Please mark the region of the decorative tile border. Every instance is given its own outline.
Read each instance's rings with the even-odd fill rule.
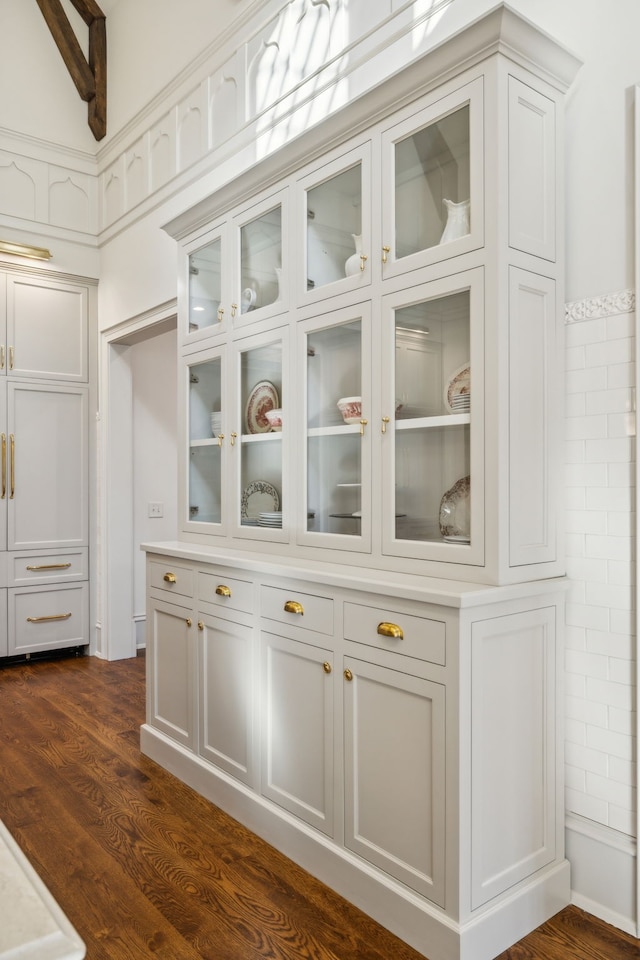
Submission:
[[[616,293],[574,301],[565,304],[565,324],[573,323],[588,320],[604,318],[615,315],[634,312],[636,299],[634,290],[629,289]]]

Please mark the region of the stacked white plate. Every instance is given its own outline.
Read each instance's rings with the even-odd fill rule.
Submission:
[[[264,512],[260,512],[258,519],[258,526],[265,527],[282,528],[282,511]]]
[[[460,394],[452,398],[450,402],[453,413],[462,413],[469,412],[470,408],[470,393],[463,394]]]
[[[222,415],[221,411],[213,411],[210,415],[210,419],[212,436],[216,437],[219,435],[221,428],[221,421]]]

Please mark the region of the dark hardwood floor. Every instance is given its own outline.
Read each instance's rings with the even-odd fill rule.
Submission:
[[[144,657],[113,663],[82,657],[8,666],[0,668],[0,816],[85,942],[88,960],[135,960],[151,956],[165,960],[258,960],[421,960],[420,955],[145,757],[139,752],[139,728],[144,718]],[[640,942],[570,906],[499,957],[504,960],[638,960]]]

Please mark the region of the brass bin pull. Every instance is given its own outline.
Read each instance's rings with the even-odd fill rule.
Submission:
[[[170,572],[166,572],[163,577],[163,580],[168,583],[176,583],[177,579],[175,574]]]
[[[304,609],[302,605],[297,601],[291,600],[287,600],[284,605],[284,611],[290,613],[301,615],[305,614],[304,613]]]
[[[73,616],[71,612],[68,613],[36,617],[27,617],[26,621],[31,623],[35,623],[66,620]]]
[[[7,476],[6,472],[7,462],[7,449],[6,434],[2,432],[1,439],[1,457],[2,463],[1,468],[2,476],[1,487],[2,485],[1,498],[5,500],[6,494],[6,480]]]
[[[57,570],[68,569],[72,565],[70,561],[65,563],[50,564],[34,565],[27,565],[26,568],[27,571],[42,571]]]
[[[382,622],[378,624],[377,633],[382,636],[397,639],[404,639],[404,634],[402,628],[394,623],[386,622]]]
[[[227,585],[221,584],[216,587],[215,593],[220,596],[225,597],[231,597],[231,590]]]

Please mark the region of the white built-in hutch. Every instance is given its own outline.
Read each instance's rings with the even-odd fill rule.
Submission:
[[[180,534],[177,542],[147,545],[148,707],[142,749],[433,960],[489,960],[568,903],[570,870],[564,854],[562,753],[557,704],[561,692],[564,571],[559,523],[563,275],[563,96],[578,67],[575,57],[502,5],[167,225],[179,248]]]

